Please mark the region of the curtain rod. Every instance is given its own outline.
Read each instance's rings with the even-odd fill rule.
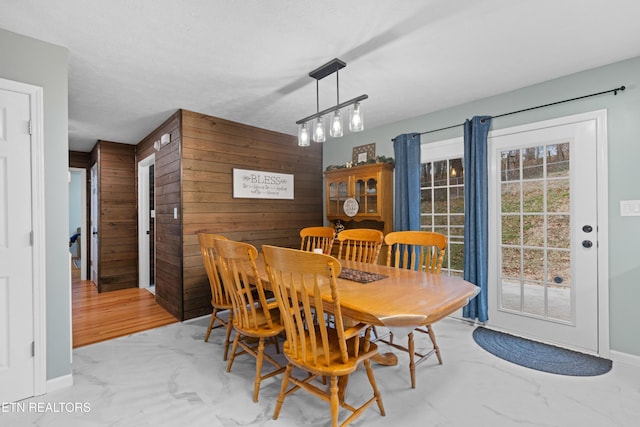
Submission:
[[[582,99],[605,94],[613,92],[616,96],[619,90],[621,92],[626,89],[624,85],[620,86],[620,87],[600,92],[582,96],[550,103],[506,113],[501,114],[493,116],[490,116],[490,118],[497,118],[519,113],[533,110],[546,107],[564,103]],[[463,126],[465,124],[463,123],[432,130],[419,133],[421,135],[427,134],[449,129],[455,128],[459,126]],[[394,138],[392,141],[396,140]]]

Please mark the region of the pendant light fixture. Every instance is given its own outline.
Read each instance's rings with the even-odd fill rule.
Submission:
[[[348,101],[340,103],[339,94],[339,75],[338,71],[346,66],[346,63],[336,58],[320,67],[310,72],[308,75],[316,80],[317,109],[316,113],[295,122],[299,125],[298,138],[298,146],[309,146],[310,135],[307,123],[317,119],[313,128],[313,140],[317,142],[323,142],[326,140],[324,116],[334,113],[330,116],[329,129],[329,135],[336,138],[343,136],[343,126],[341,109],[349,106],[349,130],[352,132],[358,132],[364,130],[362,110],[360,105],[360,101],[367,99],[368,95],[361,95]],[[319,80],[333,73],[336,73],[336,97],[337,101],[336,105],[321,111],[319,109]]]

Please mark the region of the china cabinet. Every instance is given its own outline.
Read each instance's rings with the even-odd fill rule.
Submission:
[[[324,172],[325,176],[326,214],[328,220],[334,224],[339,221],[347,228],[373,228],[381,230],[385,235],[393,230],[393,165],[388,163],[375,163],[355,167],[336,169]]]

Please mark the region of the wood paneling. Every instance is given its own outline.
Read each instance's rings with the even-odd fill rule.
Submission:
[[[98,207],[99,211],[98,228],[98,291],[103,292],[121,289],[138,287],[137,234],[137,191],[135,183],[135,146],[107,141],[98,141],[91,154],[92,160],[98,163]]]
[[[181,237],[182,222],[181,207],[180,157],[181,149],[180,111],[170,117],[137,145],[137,161],[142,160],[155,153],[154,168],[154,191],[156,215],[154,221],[155,275],[154,280],[156,292],[156,301],[164,308],[177,318],[183,320],[182,248]],[[157,152],[154,148],[154,142],[159,140],[163,134],[171,134],[171,142],[165,145]],[[178,218],[174,219],[174,208],[178,213]]]
[[[299,247],[299,230],[304,227],[323,224],[323,205],[322,194],[323,182],[321,145],[317,144],[307,148],[299,148],[295,137],[184,110],[179,110],[136,146],[136,155],[138,162],[154,153],[153,143],[166,133],[171,134],[171,142],[155,153],[155,267],[156,301],[177,318],[184,320],[211,313],[209,283],[202,263],[197,236],[198,232],[210,232],[222,234],[232,239],[251,243],[259,248],[263,243],[291,247]],[[237,168],[293,174],[295,181],[295,200],[234,199],[232,192],[232,168]],[[176,208],[178,219],[173,217]]]
[[[196,236],[198,232],[207,231],[224,235],[231,239],[251,243],[260,249],[262,243],[288,247],[299,247],[299,230],[304,227],[323,224],[322,186],[323,182],[321,144],[315,144],[306,148],[298,147],[296,137],[192,112],[182,109],[182,177],[181,181],[182,197],[182,240],[184,319],[211,312],[208,280],[203,268]],[[232,168],[277,172],[295,175],[294,200],[234,199],[232,189]]]

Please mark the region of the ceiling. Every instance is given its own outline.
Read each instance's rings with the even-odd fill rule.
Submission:
[[[368,129],[640,55],[639,0],[352,0],[348,1],[260,0],[113,0],[107,1],[65,0],[0,0],[0,28],[69,48],[69,150],[90,151],[97,139],[136,144],[178,109],[182,108],[289,134],[296,134],[296,121],[316,112],[316,81],[307,74],[337,56],[348,64],[339,74],[341,102],[365,93],[370,97],[362,104]],[[333,75],[319,81],[320,110],[336,105],[336,81]]]

